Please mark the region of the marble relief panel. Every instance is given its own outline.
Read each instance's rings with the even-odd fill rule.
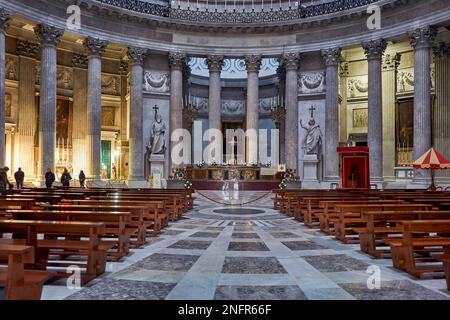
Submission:
[[[121,95],[120,84],[120,76],[118,75],[112,75],[102,74],[101,78],[102,94],[106,94],[110,95],[119,96]]]
[[[316,71],[313,72],[300,73],[298,77],[299,92],[300,94],[319,93],[325,92],[325,71]]]
[[[69,89],[69,90],[73,89],[73,69],[68,67],[58,66],[57,69],[57,88],[65,89]]]
[[[397,93],[410,92],[414,91],[414,67],[409,67],[411,68],[406,68],[398,70],[397,75]],[[430,88],[433,89],[435,88],[435,69],[434,64],[431,64],[430,69]]]
[[[18,57],[11,55],[6,55],[5,70],[5,78],[11,80],[18,80]]]
[[[170,76],[168,72],[150,71],[145,71],[144,74],[143,84],[143,88],[145,92],[160,93],[170,93]]]
[[[367,97],[368,93],[368,77],[367,75],[363,75],[361,76],[357,76],[349,77],[347,81],[347,97],[350,98],[356,98]]]

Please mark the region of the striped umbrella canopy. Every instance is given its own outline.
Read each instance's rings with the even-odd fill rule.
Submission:
[[[450,161],[448,160],[441,154],[432,147],[418,159],[417,160],[413,162],[413,167],[416,169],[450,169]]]

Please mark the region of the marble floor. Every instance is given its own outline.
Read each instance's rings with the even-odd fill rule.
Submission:
[[[146,247],[134,250],[122,261],[108,263],[106,273],[80,289],[72,289],[59,285],[45,285],[42,299],[97,300],[124,299],[211,300],[244,300],[277,299],[285,300],[322,299],[356,300],[385,299],[433,300],[450,299],[450,294],[446,289],[445,278],[417,279],[393,268],[390,259],[374,259],[360,252],[358,245],[344,245],[334,239],[278,213],[272,209],[271,195],[263,192],[241,192],[239,196],[241,203],[251,202],[242,207],[235,207],[228,213],[221,192],[203,191],[196,198],[195,209],[167,228],[157,238],[149,238]],[[371,270],[379,271],[379,287],[374,289]]]

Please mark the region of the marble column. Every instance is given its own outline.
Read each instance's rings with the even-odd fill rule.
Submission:
[[[101,80],[102,65],[101,58],[109,42],[95,38],[89,37],[85,40],[84,45],[88,52],[88,56],[87,109],[86,138],[86,169],[85,173],[87,178],[96,180],[100,179],[101,161],[101,97],[102,93]]]
[[[223,56],[213,55],[207,57],[206,62],[208,66],[209,72],[209,88],[208,111],[208,123],[209,129],[216,129],[221,131],[222,126],[221,117],[221,83],[220,76],[224,60]],[[218,155],[216,161],[222,162],[223,149],[222,151],[223,144],[218,142],[217,147],[220,149],[216,151]],[[208,159],[208,162],[212,161],[212,159]],[[227,133],[223,132],[224,136]]]
[[[368,137],[369,157],[370,177],[371,183],[381,183],[383,180],[383,148],[382,95],[381,59],[387,46],[386,40],[382,39],[378,39],[361,43],[368,61]]]
[[[18,143],[19,149],[15,155],[19,165],[25,173],[27,179],[36,177],[35,166],[35,135],[37,127],[36,100],[35,90],[36,78],[36,55],[40,46],[32,42],[21,40],[17,40],[16,44],[17,52],[19,56],[19,76],[18,111],[17,130],[15,139]]]
[[[77,179],[80,170],[86,170],[85,166],[86,164],[86,134],[87,112],[87,74],[88,60],[85,55],[74,54],[72,58],[73,74],[73,118],[74,120],[72,124],[72,163],[74,175]]]
[[[184,53],[174,52],[170,52],[169,55],[169,62],[171,70],[171,77],[170,100],[170,133],[171,133],[178,129],[182,129],[183,123],[183,94],[182,90],[183,84],[183,73],[184,65],[186,62],[186,56]],[[180,166],[180,164],[173,163],[170,159],[171,166],[170,164],[171,170]],[[171,151],[173,144],[171,140],[171,146],[170,151]]]
[[[120,121],[120,154],[119,159],[120,167],[119,171],[120,175],[120,179],[127,179],[129,171],[129,125],[128,120],[129,110],[128,83],[128,61],[121,61],[120,63],[119,72],[121,80],[121,98]]]
[[[129,149],[129,154],[130,160],[129,162],[130,168],[128,180],[144,181],[144,163],[145,165],[144,156],[143,127],[143,64],[147,50],[142,48],[134,47],[128,47],[128,56],[131,62],[130,97],[130,122],[132,125],[130,126]]]
[[[283,65],[286,71],[285,84],[286,113],[285,126],[285,140],[287,141],[287,145],[285,145],[285,149],[286,169],[292,169],[298,172],[298,136],[299,134],[298,129],[299,125],[298,114],[298,73],[300,54],[298,53],[287,53],[283,55]]]
[[[413,129],[414,142],[413,159],[417,159],[431,147],[431,112],[430,89],[431,84],[430,69],[430,49],[433,45],[434,40],[437,34],[436,28],[428,27],[419,28],[413,31],[409,35],[411,44],[414,49],[414,131]],[[430,176],[430,172],[426,170],[415,170],[414,175],[414,183],[427,184]]]
[[[395,160],[396,158],[396,134],[395,130],[396,122],[395,124],[396,114],[395,110],[396,98],[396,74],[401,58],[400,54],[394,53],[384,54],[382,61],[382,107],[383,139],[383,181],[395,181],[395,172],[394,168],[396,164]]]
[[[339,112],[339,143],[347,144],[348,140],[347,121],[347,79],[349,75],[348,69],[349,65],[348,62],[341,62],[339,66],[339,88],[340,92],[339,93],[340,97]]]
[[[328,182],[340,182],[339,165],[339,157],[336,151],[339,139],[339,103],[338,92],[339,88],[338,71],[339,65],[341,58],[341,48],[329,48],[331,49],[322,50],[321,53],[326,65],[326,84],[325,119],[326,126],[325,131],[324,138],[324,180]]]
[[[48,167],[55,172],[56,125],[56,97],[57,81],[56,77],[57,71],[57,44],[60,38],[63,34],[65,30],[44,24],[38,24],[35,28],[35,33],[41,44],[40,100],[39,115],[39,179],[41,181]]]
[[[259,119],[259,72],[261,65],[261,56],[255,55],[249,55],[244,57],[246,66],[248,78],[247,81],[247,90],[246,113],[246,129],[247,133],[252,133],[247,137],[246,154],[246,161],[249,163],[254,162],[258,162],[259,158],[258,151],[258,141]]]
[[[434,48],[435,64],[435,80],[436,86],[435,91],[436,97],[433,118],[433,135],[434,139],[433,143],[434,147],[448,159],[450,158],[450,74],[450,44],[440,43]],[[448,184],[450,175],[448,170],[440,170],[436,172],[436,176],[440,178],[444,178]]]
[[[285,146],[286,138],[285,133],[286,135],[286,115],[284,115],[284,119],[280,119],[277,125],[277,129],[279,129],[279,162],[282,164],[286,164],[286,151]],[[283,97],[285,100],[286,84],[286,70],[283,64],[283,59],[279,59],[279,66],[277,69],[277,74],[279,82],[278,95],[279,97]]]
[[[0,167],[4,167],[5,161],[5,112],[5,52],[6,48],[5,41],[5,30],[8,26],[8,21],[10,20],[10,16],[8,12],[4,9],[0,7]]]

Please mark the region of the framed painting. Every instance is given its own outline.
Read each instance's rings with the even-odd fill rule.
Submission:
[[[356,108],[358,109],[353,109],[352,114],[352,124],[353,128],[367,128],[368,126],[368,109],[366,108]]]

